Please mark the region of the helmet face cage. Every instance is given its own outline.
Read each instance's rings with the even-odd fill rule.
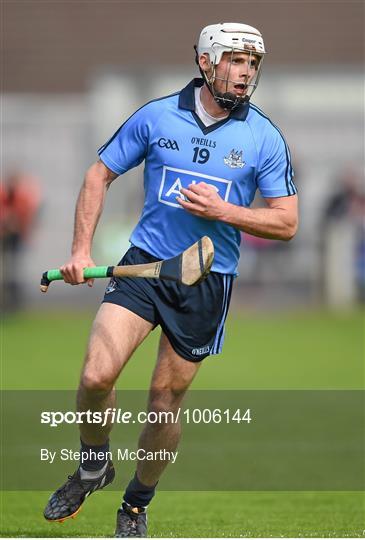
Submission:
[[[258,85],[264,56],[266,52],[265,47],[261,33],[255,27],[240,23],[220,23],[207,26],[201,32],[198,45],[195,49],[197,53],[197,61],[201,73],[212,95],[217,103],[224,109],[232,109],[244,102],[248,101]],[[247,70],[247,74],[244,78],[241,73],[241,80],[231,80],[231,70],[234,53],[244,53],[248,55]],[[219,64],[224,53],[230,54],[225,75],[221,77],[216,77],[216,68]],[[240,96],[228,91],[228,87],[230,83],[244,85],[244,95]],[[211,68],[207,73],[200,68],[199,58],[202,54],[209,58],[211,64]],[[258,63],[254,76],[249,80],[249,72],[254,56]],[[225,92],[221,92],[217,91],[215,83],[217,80],[225,82]]]
[[[213,59],[208,52],[210,61],[212,65],[212,74],[209,76],[203,71],[205,80],[215,100],[222,108],[230,110],[235,108],[241,104],[248,101],[257,87],[261,73],[261,69],[263,62],[263,56],[250,49],[245,50],[232,47],[229,51],[227,47],[223,47],[219,44],[212,44]],[[231,80],[230,76],[233,57],[235,53],[241,53],[243,52],[249,55],[247,63],[247,74],[243,81]],[[228,63],[224,77],[216,77],[216,67],[220,62],[224,52],[230,52],[230,59]],[[240,83],[245,85],[246,91],[245,96],[237,96],[233,93],[228,91],[229,83],[237,84]],[[249,80],[249,70],[252,64],[253,59],[257,60],[256,73],[250,82]],[[217,79],[226,83],[224,92],[219,92],[215,89],[214,84]]]

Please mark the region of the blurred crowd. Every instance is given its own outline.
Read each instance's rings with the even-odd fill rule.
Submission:
[[[336,182],[337,188],[327,202],[324,209],[322,225],[322,250],[324,254],[332,249],[334,257],[322,258],[329,266],[323,265],[323,290],[331,295],[331,277],[334,273],[334,269],[330,267],[331,260],[337,261],[339,268],[348,254],[350,268],[347,272],[352,278],[352,295],[354,301],[365,302],[365,185],[363,179],[357,171],[351,167],[345,167],[340,173]],[[334,280],[333,287],[340,287],[339,283]],[[341,258],[337,255],[339,251],[345,254]]]
[[[334,179],[332,194],[324,201],[320,229],[319,238],[320,260],[319,297],[324,304],[329,306],[358,304],[365,301],[365,185],[359,171],[350,167],[344,167]],[[30,173],[14,169],[5,175],[0,184],[0,247],[1,251],[0,280],[0,305],[2,313],[11,313],[27,305],[26,296],[27,288],[24,283],[28,265],[32,256],[32,241],[35,228],[39,221],[42,204],[42,196],[39,178]],[[262,266],[268,265],[272,270],[278,258],[280,265],[292,250],[296,248],[295,242],[286,243],[258,238],[243,233],[242,253],[245,270],[240,274],[244,284],[250,285],[254,276],[258,286],[263,279]],[[263,201],[257,200],[254,206],[263,205]]]
[[[39,182],[34,176],[18,171],[12,171],[0,182],[0,234],[1,256],[0,278],[1,282],[1,311],[7,313],[19,309],[23,303],[22,275],[27,272],[27,265],[22,259],[22,251],[30,238],[40,211],[41,203],[41,194]]]
[[[319,252],[318,259],[317,293],[318,300],[331,307],[343,307],[365,302],[365,184],[360,173],[355,167],[345,166],[333,178],[331,184],[332,188],[323,202],[319,224],[313,244]],[[249,280],[258,279],[262,275],[263,265],[269,266],[269,271],[273,271],[275,262],[280,267],[288,253],[295,249],[296,239],[288,244],[282,242],[253,237],[243,232],[242,257],[244,262],[243,269],[249,269]],[[263,200],[256,199],[253,206],[263,206]],[[311,218],[307,215],[302,215],[300,222]]]

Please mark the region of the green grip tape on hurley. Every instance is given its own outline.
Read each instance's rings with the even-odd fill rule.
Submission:
[[[85,279],[94,278],[103,278],[108,277],[108,266],[99,266],[97,267],[92,267],[84,268],[83,275]],[[59,269],[54,269],[47,272],[47,278],[49,281],[60,280],[64,279]]]
[[[108,277],[108,266],[100,266],[96,267],[84,268],[84,277],[85,279],[92,278],[103,278]]]
[[[50,281],[58,280],[62,280],[63,278],[62,274],[61,273],[58,269],[53,269],[55,270],[49,270],[46,275],[46,278]]]

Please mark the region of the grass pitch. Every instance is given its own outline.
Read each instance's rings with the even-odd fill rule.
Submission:
[[[364,384],[363,312],[354,312],[340,315],[304,313],[270,317],[231,315],[228,324],[224,354],[206,360],[194,384],[195,389],[344,389],[362,389]],[[356,492],[160,492],[151,505],[149,517],[149,532],[152,537],[360,537],[365,535],[364,494]],[[71,389],[77,387],[83,353],[93,314],[72,312],[53,314],[28,313],[10,317],[3,322],[2,381],[4,389]],[[43,519],[42,514],[49,492],[2,492],[1,505],[1,536],[52,537],[68,537],[113,536],[115,515],[122,494],[108,490],[92,495],[85,504],[79,516],[62,524],[50,524]],[[155,360],[159,331],[155,331],[137,352],[120,378],[118,388],[147,389]],[[122,480],[117,478],[114,486],[124,487]]]
[[[333,389],[346,390],[364,388],[364,312],[358,311],[344,314],[306,313],[258,316],[232,315],[228,318],[225,344],[222,354],[205,359],[192,387],[196,389],[293,389]],[[3,389],[27,389],[68,390],[77,388],[88,335],[94,314],[89,312],[26,313],[13,316],[3,322],[2,371]],[[155,329],[135,353],[123,372],[118,382],[118,388],[133,389],[147,389],[155,362],[160,329]]]
[[[340,492],[336,493],[286,492],[160,492],[151,505],[149,515],[149,535],[155,537],[189,538],[194,537],[360,537],[364,534],[364,496],[359,493]],[[62,523],[47,523],[42,516],[43,508],[49,494],[44,492],[7,492],[4,501],[4,522],[1,533],[5,536],[40,537],[76,537],[113,536],[117,509],[120,503],[120,495],[115,492],[106,491],[96,493],[90,497],[75,520],[71,519]]]

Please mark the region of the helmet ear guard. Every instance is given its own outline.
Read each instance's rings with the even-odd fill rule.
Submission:
[[[200,35],[198,45],[194,47],[196,53],[195,60],[199,68],[199,70],[210,92],[215,100],[223,109],[230,110],[248,101],[256,88],[258,84],[264,55],[266,53],[263,40],[260,32],[255,28],[248,25],[235,23],[221,23],[208,26],[203,29]],[[243,52],[259,58],[259,63],[256,74],[252,81],[245,86],[248,87],[245,97],[237,96],[233,93],[227,91],[223,93],[216,91],[214,87],[215,78],[215,68],[220,62],[224,52],[230,52],[232,56],[234,52]],[[213,67],[213,76],[209,78],[200,65],[199,58],[202,54],[207,54]],[[226,90],[228,86],[230,69],[228,71],[225,79],[220,79],[226,81]]]
[[[197,45],[195,45],[193,46],[195,53],[195,62],[198,66],[199,67],[200,67],[199,60],[198,48]]]
[[[218,92],[214,89],[215,71],[215,66],[213,63],[212,66],[213,73],[210,79],[207,74],[201,67],[199,61],[199,57],[198,50],[196,45],[194,45],[194,49],[196,53],[195,57],[195,61],[198,66],[200,73],[206,84],[212,96],[219,106],[226,110],[231,110],[235,108],[244,102],[248,101],[248,99],[244,98],[243,99],[230,92],[226,92],[224,93]]]

